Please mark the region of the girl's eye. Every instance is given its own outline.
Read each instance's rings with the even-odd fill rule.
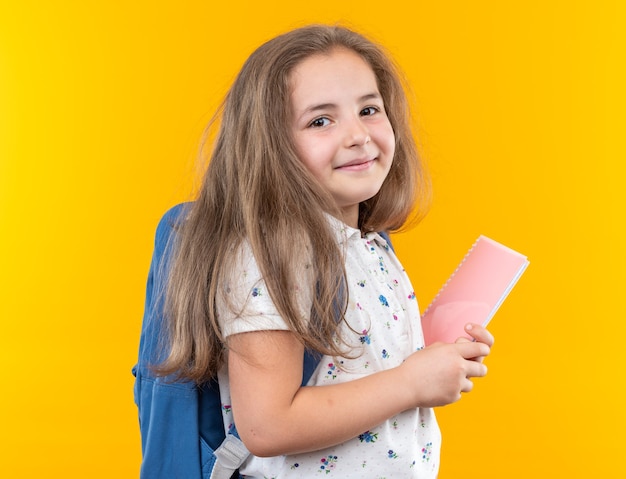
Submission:
[[[377,111],[378,113],[379,109],[375,107],[366,107],[361,111],[361,115],[364,116],[369,116],[374,115]]]
[[[312,127],[317,128],[327,126],[330,122],[331,121],[327,118],[323,117],[321,117],[314,119],[309,125],[309,127]]]

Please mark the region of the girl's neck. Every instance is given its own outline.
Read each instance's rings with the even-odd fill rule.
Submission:
[[[359,207],[357,204],[341,209],[342,215],[339,219],[347,225],[353,228],[358,229]]]

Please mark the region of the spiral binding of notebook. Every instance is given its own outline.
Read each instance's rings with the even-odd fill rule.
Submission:
[[[430,313],[433,308],[436,307],[437,303],[439,297],[446,288],[451,281],[455,276],[477,244],[480,239],[480,236],[472,245],[459,264],[454,271],[442,286],[437,293],[429,305],[425,310],[422,316],[425,316]]]
[[[504,301],[527,267],[529,262],[526,256],[485,236],[481,235],[475,242],[452,274],[439,291],[422,316],[422,326],[426,346],[438,341],[445,342],[453,342],[460,336],[468,337],[464,331],[464,325],[470,322],[486,326]]]

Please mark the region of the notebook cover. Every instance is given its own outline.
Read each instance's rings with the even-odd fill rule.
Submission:
[[[461,336],[468,337],[464,330],[464,325],[470,322],[486,326],[527,267],[529,262],[525,256],[485,236],[481,235],[422,315],[422,326],[426,346],[437,341],[451,343]]]

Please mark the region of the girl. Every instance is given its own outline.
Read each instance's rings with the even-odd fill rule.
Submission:
[[[226,428],[235,423],[241,438],[252,454],[239,469],[245,477],[313,477],[320,472],[341,477],[436,477],[439,465],[440,433],[431,407],[453,403],[472,388],[471,378],[487,374],[481,359],[488,354],[494,338],[478,325],[467,326],[474,342],[460,339],[454,344],[437,344],[424,348],[419,309],[410,282],[386,240],[376,232],[402,228],[414,207],[423,213],[429,191],[411,132],[406,98],[396,69],[382,49],[358,34],[338,26],[311,26],[288,32],[264,44],[248,58],[224,101],[220,128],[199,196],[190,206],[180,230],[166,296],[169,323],[170,353],[158,371],[203,384],[218,375]],[[304,349],[320,352],[321,362],[306,386],[302,386]]]

